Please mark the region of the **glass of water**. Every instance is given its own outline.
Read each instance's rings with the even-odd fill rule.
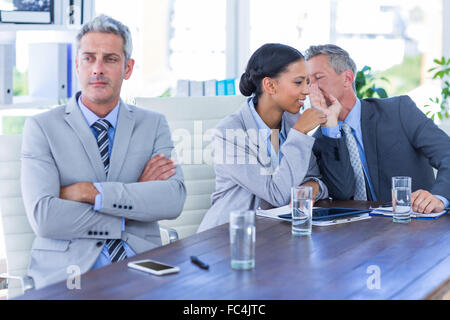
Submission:
[[[409,223],[411,220],[411,177],[392,177],[392,194],[393,216],[393,222],[404,223]]]
[[[230,222],[229,226],[231,253],[231,268],[236,269],[245,270],[254,268],[255,264],[255,211],[232,211],[230,215]]]
[[[306,186],[301,186],[297,187],[292,187],[291,190],[292,212],[292,235],[310,235],[312,231],[312,195],[313,191],[312,187]]]

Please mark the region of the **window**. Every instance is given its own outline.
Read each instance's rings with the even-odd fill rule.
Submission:
[[[360,70],[367,64],[378,75],[387,77],[391,83],[382,85],[387,89],[389,95],[410,94],[419,106],[426,104],[429,97],[439,93],[439,82],[432,82],[427,70],[433,65],[433,59],[442,57],[442,0],[432,0],[425,2],[418,0],[407,1],[391,0],[360,1],[356,0],[318,0],[314,1],[280,0],[275,2],[270,0],[250,0],[250,45],[252,53],[261,45],[268,42],[281,42],[295,47],[304,52],[310,45],[330,43],[337,44],[349,52]]]
[[[169,47],[170,53],[170,66],[173,71],[176,78],[181,79],[204,80],[213,78],[222,79],[225,77],[225,40],[226,0],[178,0],[174,2],[174,8],[171,23],[172,34]]]
[[[305,1],[291,0],[280,0],[276,1],[268,0],[250,0],[250,48],[252,53],[264,43],[274,42],[286,44],[297,48],[303,52],[310,45],[317,43],[325,43],[329,42],[330,23],[330,0]]]
[[[121,21],[129,27],[132,34],[134,48],[133,57],[136,61],[135,69],[130,80],[123,82],[122,97],[129,98],[137,96],[159,96],[171,89],[176,88],[176,81],[180,79],[198,80],[217,79],[224,78],[225,72],[225,0],[165,0],[159,1],[137,0],[129,0],[130,6],[123,6],[123,1],[113,0],[96,0],[96,14],[103,13]]]
[[[12,0],[0,0],[0,10],[14,10],[14,5]]]

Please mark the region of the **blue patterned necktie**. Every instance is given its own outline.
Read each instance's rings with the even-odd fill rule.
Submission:
[[[97,142],[100,153],[101,158],[104,165],[106,175],[108,175],[110,165],[109,152],[109,145],[108,130],[111,125],[107,120],[99,119],[92,126],[98,134],[97,138]],[[126,253],[121,240],[119,239],[108,239],[106,243],[112,263],[126,259],[127,257]]]
[[[363,169],[356,142],[356,140],[352,132],[350,127],[347,123],[343,123],[342,126],[345,136],[346,143],[349,153],[351,164],[354,172],[355,178],[355,189],[354,200],[367,200],[366,188]]]

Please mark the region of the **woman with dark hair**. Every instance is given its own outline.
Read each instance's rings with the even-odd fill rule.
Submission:
[[[241,109],[221,121],[216,128],[213,145],[215,154],[216,190],[212,197],[212,206],[206,214],[197,232],[229,222],[229,213],[234,210],[245,210],[266,209],[283,206],[289,204],[291,187],[301,185],[313,186],[313,200],[325,198],[329,195],[327,188],[320,180],[320,174],[312,149],[315,139],[306,134],[327,121],[327,116],[318,110],[309,108],[300,115],[299,112],[308,94],[307,75],[304,57],[298,50],[284,44],[265,44],[252,55],[245,71],[241,78],[239,88],[242,94],[250,97]]]

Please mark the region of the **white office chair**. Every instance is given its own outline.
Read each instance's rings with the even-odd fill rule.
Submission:
[[[176,230],[180,239],[196,233],[197,229],[210,206],[210,198],[215,189],[215,172],[211,161],[202,157],[203,154],[212,155],[212,149],[209,141],[200,146],[198,141],[202,141],[203,135],[207,130],[215,127],[218,122],[241,107],[246,98],[240,95],[234,96],[198,97],[152,98],[137,98],[135,103],[139,107],[155,111],[164,114],[169,124],[179,161],[183,170],[187,194],[186,202],[183,211],[177,219],[159,221],[160,225],[172,228]],[[191,144],[184,144],[185,139],[190,139]],[[190,159],[192,163],[185,163]],[[200,160],[199,164],[194,160]]]
[[[1,221],[0,226],[3,225],[4,242],[6,251],[7,265],[7,275],[0,275],[0,278],[7,278],[8,282],[8,298],[12,298],[22,294],[27,290],[34,287],[31,278],[26,276],[31,247],[34,239],[35,235],[28,221],[22,199],[20,183],[20,154],[22,139],[22,135],[0,135],[0,213]]]
[[[27,271],[31,248],[35,235],[28,221],[22,199],[20,181],[20,163],[22,135],[0,135],[0,227],[3,226],[3,231],[7,262],[7,274],[0,274],[0,279],[7,279],[8,299],[21,295],[28,290],[34,288],[33,280],[27,276]],[[178,238],[175,230],[162,226],[160,229],[163,243],[166,244],[177,240]]]

